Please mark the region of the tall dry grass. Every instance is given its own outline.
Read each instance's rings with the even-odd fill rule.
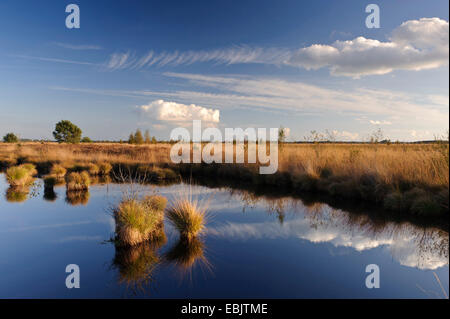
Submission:
[[[366,175],[376,176],[383,183],[393,185],[407,182],[416,185],[432,187],[436,186],[440,187],[449,185],[448,145],[432,144],[393,144],[389,145],[381,144],[315,144],[299,145],[287,144],[280,155],[279,168],[280,172],[289,172],[294,175],[307,174],[318,177],[325,172],[338,176],[352,176],[356,178]]]
[[[259,175],[254,164],[198,165],[190,166],[187,171],[182,165],[174,165],[170,159],[171,144],[134,145],[113,143],[67,144],[47,143],[26,143],[13,145],[0,142],[0,169],[23,163],[35,163],[40,173],[48,173],[54,164],[65,167],[69,172],[91,167],[97,168],[106,173],[111,168],[135,166],[135,173],[144,172],[152,181],[168,178],[178,173],[217,178],[227,177],[234,180],[279,187],[287,187],[294,191],[307,191],[322,192],[342,198],[358,198],[378,203],[391,210],[407,210],[432,211],[436,213],[448,212],[449,162],[449,143],[411,144],[347,144],[341,143],[285,144],[280,149],[278,156],[278,172],[273,175]],[[414,204],[414,194],[420,194],[421,200]],[[244,146],[244,157],[247,158],[248,146]],[[236,144],[233,148],[236,155],[237,151]]]
[[[449,186],[449,179],[448,144],[331,144],[285,144],[279,154],[279,172],[287,172],[293,175],[308,174],[312,176],[319,176],[328,170],[335,176],[352,176],[356,178],[367,174],[374,175],[386,184],[397,184],[401,182],[408,182],[415,185],[430,186]],[[170,155],[170,144],[133,145],[112,143],[103,143],[81,144],[33,143],[14,144],[0,143],[0,162],[5,166],[14,165],[23,158],[32,163],[42,163],[46,162],[57,163],[67,168],[77,164],[89,163],[133,164],[171,164]]]

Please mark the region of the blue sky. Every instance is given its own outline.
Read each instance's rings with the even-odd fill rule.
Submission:
[[[367,3],[360,1],[69,1],[7,1],[0,2],[0,136],[12,130],[24,138],[50,138],[56,121],[68,119],[80,126],[84,134],[94,139],[126,139],[129,133],[137,128],[147,129],[159,139],[168,139],[171,129],[178,126],[189,126],[193,119],[202,119],[205,126],[230,127],[289,127],[289,140],[300,140],[312,130],[333,132],[339,140],[364,140],[379,127],[392,140],[412,140],[429,139],[448,130],[448,1],[379,1],[381,28],[369,30],[365,25]],[[65,6],[75,2],[81,10],[81,29],[66,29]]]

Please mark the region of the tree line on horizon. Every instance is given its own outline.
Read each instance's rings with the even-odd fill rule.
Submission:
[[[83,143],[90,143],[94,142],[87,136],[82,137],[82,130],[76,125],[68,120],[62,120],[55,124],[55,129],[52,133],[55,140],[59,143],[68,143],[72,144]],[[155,136],[151,137],[148,129],[145,132],[143,136],[141,129],[137,129],[135,133],[130,134],[129,138],[127,142],[130,144],[154,144],[158,142]],[[18,135],[12,132],[8,132],[3,138],[3,143],[17,143],[21,141]],[[121,139],[119,143],[124,143]]]
[[[131,133],[129,136],[128,143],[131,144],[135,144],[139,145],[144,144],[156,144],[157,142],[156,138],[155,136],[151,137],[148,129],[145,131],[144,136],[142,133],[140,129],[137,129],[135,133]]]
[[[82,137],[82,131],[78,126],[67,120],[62,120],[55,125],[55,129],[52,133],[55,140],[59,143],[69,143],[73,144],[82,143],[92,143],[93,141],[87,136]],[[304,141],[295,141],[292,143],[343,143],[343,141],[337,141],[335,134],[327,130],[323,133],[313,130],[310,134],[304,137]],[[138,128],[135,132],[130,134],[127,141],[125,143],[138,145],[147,144],[156,144],[158,142],[155,136],[151,136],[148,129],[143,135],[141,130]],[[344,142],[347,143],[392,144],[388,138],[385,138],[383,133],[379,127],[378,129],[371,134],[367,142],[362,141],[356,142]],[[17,134],[10,132],[3,136],[3,143],[17,143],[24,140],[19,138]],[[434,140],[418,141],[409,143],[419,143],[442,142],[449,141],[449,130],[444,134],[439,136],[435,136]],[[286,143],[287,131],[282,127],[280,127],[278,138],[279,143]],[[96,141],[99,142],[115,142],[124,143],[124,140],[118,141]],[[167,141],[167,143],[174,143],[177,141]],[[400,141],[396,141],[395,143],[400,143]]]

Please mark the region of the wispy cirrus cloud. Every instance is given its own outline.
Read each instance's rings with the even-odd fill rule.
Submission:
[[[134,59],[131,59],[132,56],[130,52],[125,52],[127,53],[115,53],[110,56],[109,60],[106,65],[106,68],[110,70],[118,70],[127,68],[132,67],[135,61]]]
[[[336,114],[358,116],[365,124],[386,124],[391,123],[408,125],[410,129],[416,129],[425,123],[441,130],[448,127],[448,96],[428,95],[418,95],[388,90],[377,90],[365,88],[349,88],[342,90],[327,88],[296,81],[289,81],[277,78],[230,76],[219,76],[168,72],[163,74],[167,77],[187,81],[186,86],[191,89],[181,90],[155,91],[151,90],[102,90],[55,87],[54,89],[74,91],[95,94],[130,97],[141,99],[160,99],[187,105],[202,105],[212,109],[224,110],[229,109],[248,109],[258,111],[299,115],[336,116]],[[355,137],[354,133],[346,132],[346,137],[351,140]],[[447,105],[442,104],[446,99]]]
[[[15,55],[15,57],[26,59],[34,60],[38,60],[46,62],[50,62],[61,63],[70,64],[85,65],[94,66],[99,64],[94,63],[81,61],[64,59],[55,58],[41,57],[34,56],[20,55]]]
[[[55,42],[54,44],[57,46],[68,49],[75,50],[101,50],[102,48],[101,46],[95,45],[74,44],[67,43]]]
[[[105,64],[106,68],[110,70],[129,69],[140,69],[155,66],[172,66],[187,65],[204,62],[212,62],[219,64],[255,63],[280,65],[296,67],[313,70],[327,67],[332,75],[348,76],[356,78],[367,75],[379,75],[389,73],[395,70],[418,70],[430,69],[448,65],[449,53],[449,22],[438,18],[423,18],[419,20],[412,20],[404,22],[392,32],[388,42],[365,38],[360,36],[348,41],[336,41],[331,44],[314,44],[300,49],[264,48],[241,46],[216,50],[177,52],[163,52],[159,53],[151,51],[138,59],[128,52],[124,53],[113,53]]]
[[[360,36],[348,41],[336,41],[331,44],[313,44],[309,46],[297,49],[252,47],[244,45],[221,49],[211,50],[178,52],[159,52],[151,51],[141,56],[137,56],[132,51],[118,52],[111,54],[105,63],[94,63],[55,58],[27,56],[17,56],[19,57],[51,62],[101,66],[104,69],[112,71],[123,70],[139,70],[152,67],[176,66],[207,62],[224,65],[253,63],[295,67],[310,70],[315,70],[327,67],[332,75],[357,78],[368,75],[380,75],[389,73],[395,70],[410,70],[417,71],[436,68],[448,65],[449,55],[449,22],[438,18],[424,18],[417,20],[408,20],[392,31],[388,41],[381,41]],[[89,50],[100,49],[100,47],[91,45],[76,45],[58,42],[59,46],[76,50]]]
[[[447,99],[447,107],[443,108],[441,104],[436,104],[443,101],[445,97],[439,98],[435,95],[427,96],[419,95],[426,103],[418,103],[414,94],[385,90],[379,90],[363,88],[351,88],[344,90],[340,90],[325,88],[300,82],[269,78],[239,77],[211,76],[181,73],[165,73],[166,76],[188,80],[198,86],[217,89],[220,93],[181,91],[173,93],[172,97],[187,99],[208,105],[218,105],[232,107],[256,108],[266,110],[292,111],[301,113],[308,112],[322,113],[327,110],[339,113],[358,114],[387,117],[383,120],[377,120],[384,124],[395,122],[419,121],[437,124],[442,124],[448,122],[448,95]],[[146,92],[151,95],[155,93]]]

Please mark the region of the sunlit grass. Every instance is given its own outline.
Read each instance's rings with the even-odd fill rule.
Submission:
[[[167,211],[167,218],[180,233],[180,237],[190,240],[198,236],[205,228],[207,205],[204,203],[199,203],[199,201],[186,196],[181,196],[178,198],[174,199]]]
[[[54,164],[51,169],[50,171],[50,175],[55,177],[56,178],[64,178],[64,177],[66,174],[67,170],[63,166],[58,164]]]
[[[95,164],[93,163],[89,163],[87,168],[90,175],[95,176],[95,175],[99,175],[100,171],[99,167]]]
[[[449,153],[448,142],[425,144],[346,144],[340,143],[284,144],[278,156],[278,173],[271,175],[258,175],[257,164],[200,165],[174,165],[170,159],[171,144],[135,145],[108,143],[95,143],[72,145],[49,143],[24,143],[19,146],[0,143],[0,167],[8,167],[25,160],[36,164],[41,163],[40,167],[57,163],[73,171],[86,170],[90,162],[98,166],[99,175],[108,175],[112,168],[130,168],[131,174],[145,175],[145,181],[177,180],[181,176],[191,175],[195,178],[215,178],[226,179],[249,184],[263,188],[272,187],[298,193],[310,192],[327,194],[337,198],[361,200],[398,212],[426,215],[425,211],[432,212],[438,207],[440,216],[448,211],[449,163]],[[399,194],[404,197],[410,191],[417,188],[427,193],[417,205],[407,204],[408,210],[403,210],[404,205],[398,205],[392,200]],[[436,205],[427,205],[433,200]],[[249,150],[245,149],[245,159]]]
[[[6,177],[9,184],[13,187],[23,187],[31,184],[33,180],[33,175],[34,175],[36,171],[33,165],[29,166],[30,165],[22,165],[18,166],[14,166],[7,169],[6,173]]]
[[[99,174],[105,176],[109,174],[112,169],[112,165],[110,163],[106,162],[102,162],[98,164],[99,170]]]
[[[118,241],[122,244],[131,246],[139,244],[145,241],[155,239],[160,237],[160,233],[163,229],[163,224],[165,201],[159,197],[146,197],[142,200],[133,198],[129,199],[124,199],[114,210],[114,214],[116,222],[116,232]]]
[[[67,191],[77,191],[86,190],[89,188],[90,184],[91,183],[89,174],[85,171],[81,172],[82,173],[73,172],[66,176],[66,187]]]

